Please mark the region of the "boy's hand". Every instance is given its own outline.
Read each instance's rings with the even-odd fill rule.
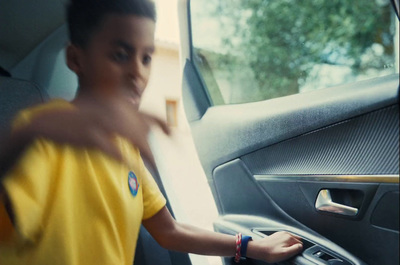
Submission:
[[[267,237],[260,240],[253,241],[249,241],[248,246],[247,253],[247,257],[251,258],[265,261],[269,263],[273,263],[285,260],[301,252],[303,248],[303,244],[300,237],[291,234],[287,232],[277,232]]]
[[[140,149],[142,156],[154,165],[154,159],[148,143],[147,137],[152,123],[162,128],[165,133],[169,134],[169,129],[165,122],[154,116],[140,112],[134,108],[134,107],[129,101],[121,100],[109,100],[100,104],[99,102],[79,102],[76,109],[60,110],[46,112],[37,116],[28,127],[29,133],[35,137],[43,137],[48,138],[57,142],[71,144],[77,146],[97,148],[102,151],[121,161],[123,157],[113,141],[115,135],[120,135],[127,139]]]

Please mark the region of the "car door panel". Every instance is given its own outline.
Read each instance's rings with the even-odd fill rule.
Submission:
[[[398,264],[398,210],[398,150],[399,128],[398,103],[398,74],[362,82],[259,102],[224,106],[212,106],[204,89],[204,84],[191,61],[187,59],[183,81],[183,94],[185,109],[199,156],[206,174],[221,216],[214,226],[217,231],[233,234],[239,232],[254,235],[254,231],[289,231],[302,236],[306,241],[311,242],[297,258],[291,260],[289,264],[345,264],[346,260],[353,264]],[[317,210],[315,204],[320,190],[329,190],[333,202],[356,208],[358,214],[351,216]],[[336,257],[342,261],[314,259],[307,253],[314,250],[314,244],[330,257]],[[237,226],[242,220],[261,217],[263,221],[261,225],[250,222]],[[225,264],[233,264],[232,259],[224,258]],[[227,222],[226,218],[233,214],[235,218]],[[266,264],[253,261],[246,261],[250,264]],[[275,226],[267,225],[271,222],[277,222]]]
[[[214,224],[215,230],[224,233],[233,234],[237,231],[242,231],[256,239],[269,235],[277,231],[286,231],[297,235],[303,238],[304,246],[305,249],[310,249],[312,253],[310,254],[306,252],[287,261],[278,264],[298,264],[302,265],[313,264],[327,264],[323,259],[319,261],[317,257],[309,257],[319,251],[321,251],[328,255],[333,259],[341,259],[345,265],[345,260],[351,264],[365,264],[357,258],[347,251],[331,241],[324,238],[311,230],[300,229],[296,227],[283,224],[280,222],[274,221],[270,219],[257,216],[230,215],[226,215],[218,219]],[[248,259],[242,263],[245,264],[266,264],[268,263]],[[224,260],[226,264],[232,264],[232,258],[225,258]],[[248,227],[254,227],[251,229]]]
[[[249,234],[250,230],[267,231],[289,231],[302,236],[309,241],[310,235],[303,235],[293,228],[283,228],[288,225],[300,227],[297,221],[305,225],[301,231],[307,231],[311,229],[317,233],[320,238],[322,234],[340,246],[331,247],[334,243],[318,245],[334,254],[342,247],[357,256],[365,256],[365,244],[354,244],[355,239],[362,242],[369,242],[371,250],[368,264],[397,264],[396,255],[398,248],[398,213],[396,218],[393,213],[399,208],[396,204],[396,194],[391,194],[399,189],[397,184],[357,183],[333,181],[331,177],[326,179],[329,181],[307,181],[306,178],[315,179],[310,176],[302,177],[303,181],[296,178],[292,181],[287,178],[280,179],[276,177],[269,180],[265,177],[254,179],[250,172],[239,158],[217,168],[214,173],[215,192],[221,205],[220,212],[225,216],[233,214],[240,214],[236,220],[245,219],[250,216],[268,216],[264,225],[247,224],[246,229],[239,228],[234,231]],[[315,200],[319,191],[323,189],[346,191],[359,191],[362,195],[362,201],[358,202],[360,211],[356,217],[348,217],[333,213],[318,212],[315,208]],[[386,194],[390,194],[390,199],[391,211],[385,210],[386,218],[376,212],[380,204],[387,205],[388,201],[380,203]],[[391,223],[378,227],[372,221],[376,213],[384,220],[390,217]],[[222,232],[230,232],[222,229],[216,224],[216,230]],[[272,226],[268,223],[276,220],[279,225]],[[381,247],[390,243],[390,249]],[[365,264],[361,261],[357,260],[356,264]],[[397,228],[391,230],[397,223]],[[347,256],[342,256],[349,260]]]
[[[186,116],[190,124],[200,158],[207,157],[207,162],[202,163],[208,177],[216,166],[224,162],[285,140],[317,130],[372,111],[391,106],[395,109],[397,105],[397,99],[398,75],[392,75],[384,78],[380,78],[343,86],[332,89],[323,89],[265,101],[243,104],[216,106],[212,106],[203,87],[203,83],[191,61],[187,60],[184,70],[183,83],[183,97]],[[219,146],[210,150],[209,146]]]
[[[363,81],[257,102],[214,106],[201,73],[196,64],[206,60],[194,49],[214,50],[208,47],[193,47],[190,1],[181,0],[180,10],[183,76],[182,90],[185,113],[190,125],[197,151],[215,200],[220,216],[213,225],[216,231],[232,234],[240,232],[259,238],[277,231],[287,231],[302,236],[305,248],[302,254],[282,264],[399,264],[399,116],[398,112],[399,76],[395,74]],[[247,259],[244,264],[266,264],[262,262]],[[223,258],[224,264],[234,264],[233,258]],[[206,67],[205,74],[209,79],[214,72]],[[315,253],[324,253],[321,259],[314,257]],[[249,89],[244,87],[241,93]]]
[[[298,180],[293,182],[282,180],[275,180],[265,181],[265,180],[260,183],[273,200],[287,213],[294,218],[320,234],[323,235],[355,255],[359,257],[363,257],[370,264],[398,264],[398,249],[399,245],[398,236],[398,226],[399,222],[398,213],[398,184],[356,183],[326,182],[320,181],[316,182],[303,180],[303,181]],[[356,216],[352,217],[335,213],[316,211],[315,204],[318,193],[321,189],[337,190],[343,194],[343,191],[358,191],[363,194],[361,202],[358,202],[360,210]],[[281,196],[281,194],[287,194],[287,196]],[[384,207],[386,210],[379,210]],[[346,205],[350,204],[348,200]]]

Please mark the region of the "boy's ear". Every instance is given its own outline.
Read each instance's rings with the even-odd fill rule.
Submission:
[[[82,72],[82,57],[81,59],[82,54],[81,49],[75,45],[71,44],[70,43],[67,47],[66,52],[66,60],[68,68],[77,74],[79,77]]]

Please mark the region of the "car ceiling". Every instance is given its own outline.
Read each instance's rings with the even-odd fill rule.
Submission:
[[[65,19],[65,6],[68,0],[11,0],[0,0],[0,66],[8,70],[15,66],[21,60],[37,45],[58,27],[64,23]]]

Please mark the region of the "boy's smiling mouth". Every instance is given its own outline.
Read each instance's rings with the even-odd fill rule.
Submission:
[[[141,99],[143,90],[137,87],[132,87],[125,89],[125,95],[129,101],[135,105],[135,106],[139,106]]]

